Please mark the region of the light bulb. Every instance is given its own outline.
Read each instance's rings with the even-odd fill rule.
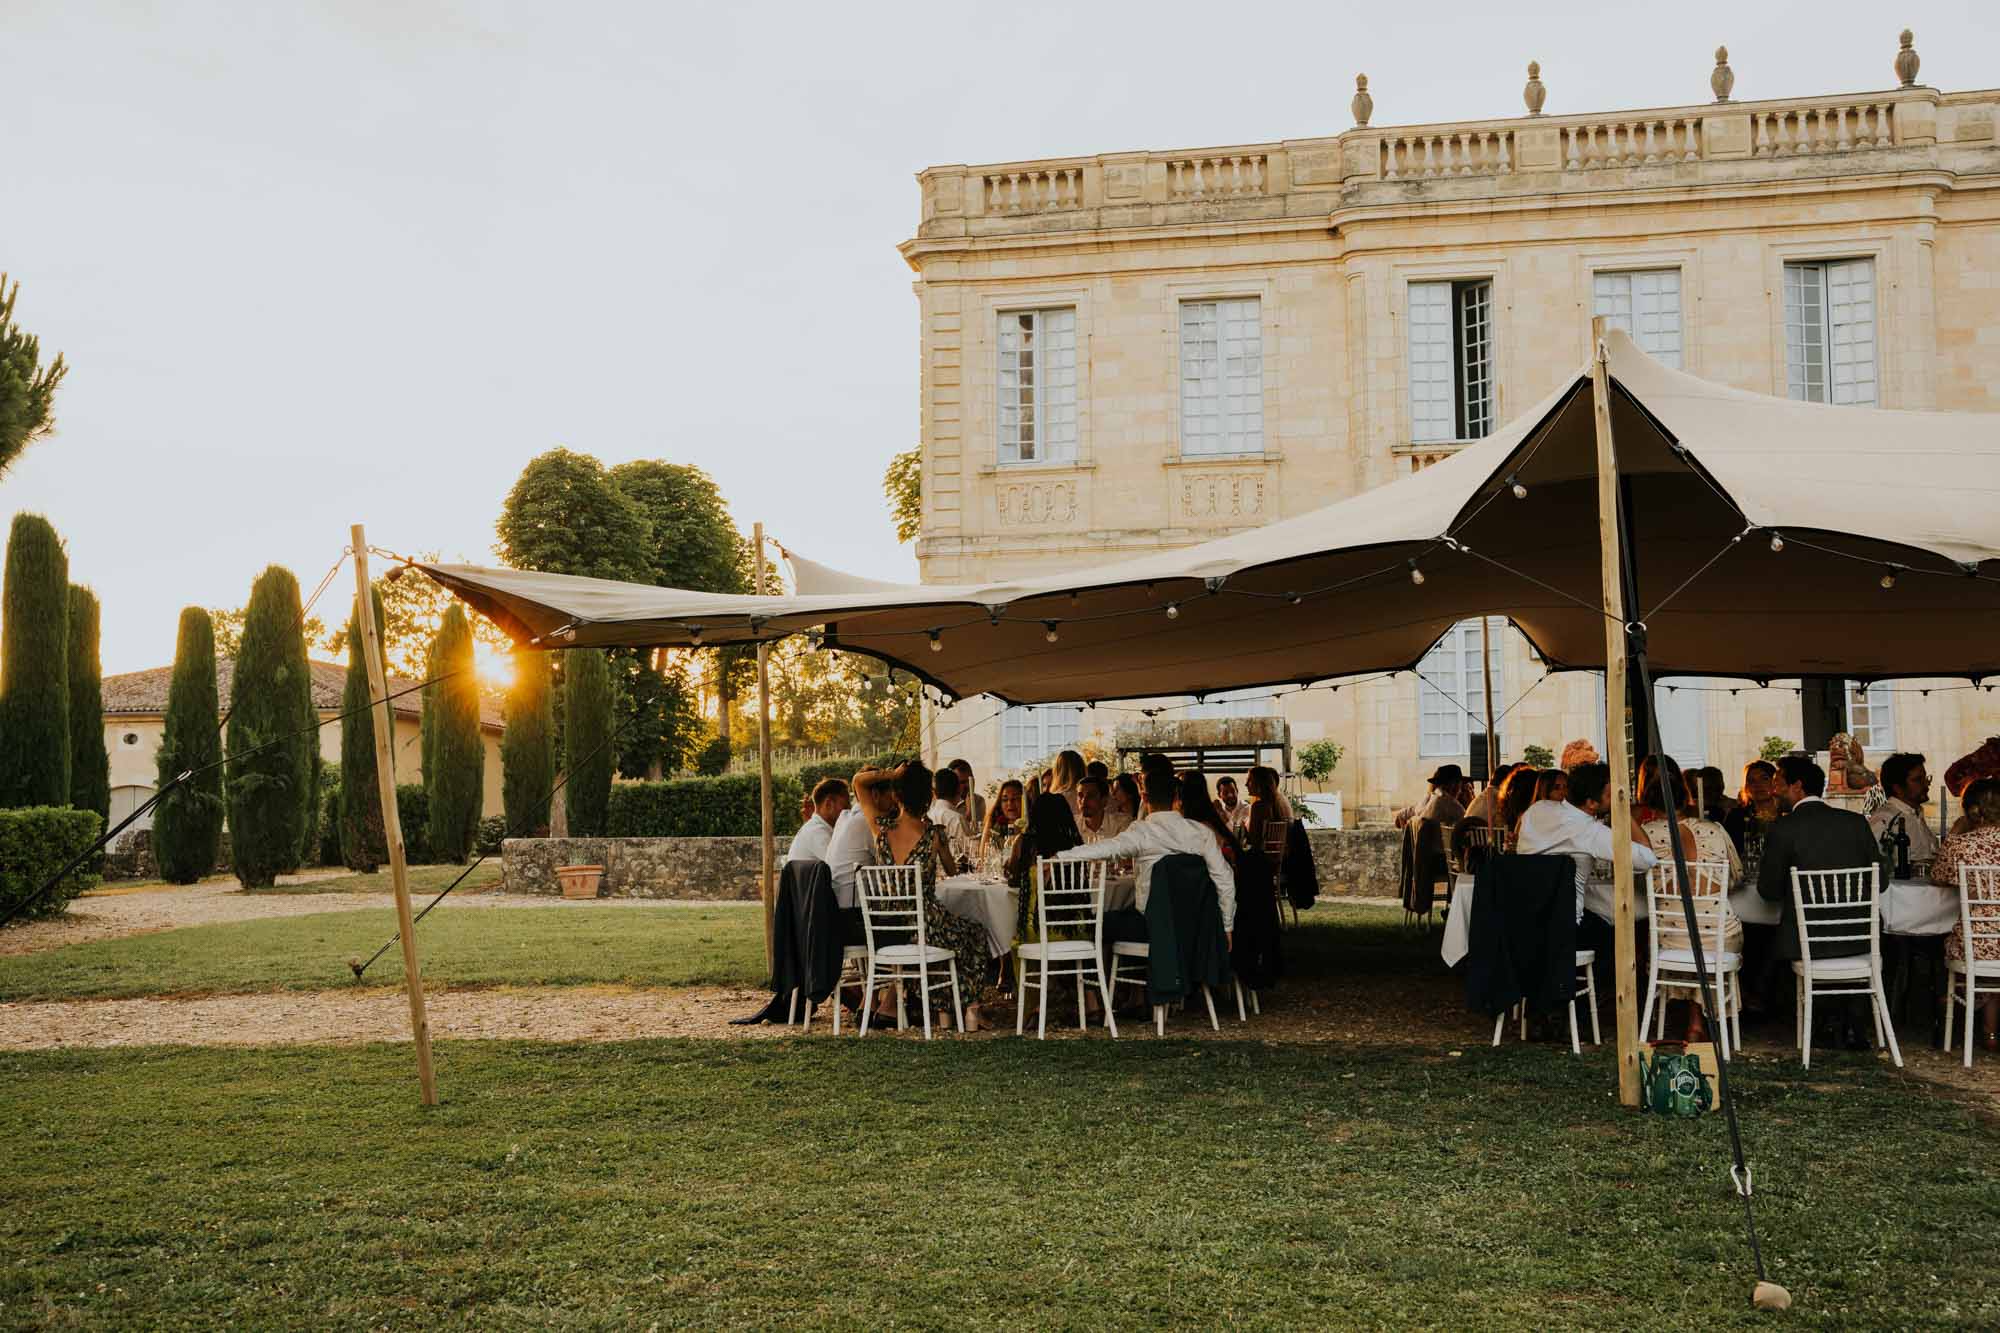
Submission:
[[[929,638],[929,644],[930,650],[934,653],[942,652],[942,646],[941,633],[937,631],[931,631]]]
[[[1420,567],[1413,561],[1409,564],[1410,580],[1413,585],[1422,586],[1426,581],[1426,577]]]
[[[1294,606],[1302,605],[1303,596],[1296,593],[1287,594],[1289,603]]]
[[[1045,640],[1050,643],[1056,643],[1059,638],[1056,620],[1044,621],[1045,629]]]
[[[692,646],[699,647],[702,645],[702,628],[698,625],[692,625],[688,627],[689,633],[689,639]]]
[[[1775,553],[1784,551],[1784,541],[1781,534],[1774,531],[1771,536],[1770,543],[1770,549]]]
[[[1178,604],[1169,602],[1165,608],[1165,613],[1168,619],[1177,619],[1180,614]]]
[[[1893,569],[1889,569],[1882,574],[1879,581],[1879,586],[1885,590],[1893,589],[1897,583],[1897,575]]]
[[[1517,500],[1526,498],[1528,493],[1527,487],[1515,477],[1510,477],[1508,483],[1514,496]]]

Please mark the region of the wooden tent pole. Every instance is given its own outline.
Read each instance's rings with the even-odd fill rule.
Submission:
[[[1597,457],[1601,578],[1606,654],[1606,734],[1611,797],[1609,817],[1613,835],[1615,1019],[1620,1103],[1631,1108],[1639,1105],[1638,1031],[1635,923],[1635,891],[1631,850],[1631,797],[1626,718],[1627,635],[1621,572],[1617,468],[1609,404],[1605,346],[1606,320],[1597,316],[1591,323],[1591,374]]]
[[[377,779],[402,952],[404,976],[418,1065],[422,1105],[436,1106],[437,1098],[424,995],[416,943],[404,841],[396,798],[393,727],[382,646],[375,618],[364,525],[356,524],[350,529],[357,587],[357,614],[370,690]]]
[[[760,891],[764,915],[767,968],[775,968],[775,852],[768,667],[768,648],[760,641],[756,647],[756,660],[759,712],[758,729],[762,849]],[[754,586],[757,596],[765,593],[764,533],[762,523],[753,524],[753,544],[755,549]]]

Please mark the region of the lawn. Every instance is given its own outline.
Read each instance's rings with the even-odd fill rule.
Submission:
[[[417,927],[426,982],[447,985],[757,985],[764,980],[762,915],[753,907],[456,907],[449,900]],[[367,957],[394,934],[394,912],[379,908],[193,927],[0,958],[0,1000],[102,998],[321,989],[355,984],[346,960]],[[366,973],[369,985],[400,986],[402,978],[400,949],[391,949]]]
[[[1722,1121],[1659,1120],[1616,1108],[1607,1055],[1576,1060],[1549,1047],[1468,1048],[1461,1059],[1391,1048],[1156,1041],[869,1043],[820,1037],[749,1044],[666,1041],[584,1046],[446,1042],[437,1049],[444,1106],[419,1111],[406,1047],[108,1051],[0,1055],[0,1114],[14,1134],[0,1193],[0,1320],[10,1324],[513,1327],[935,1326],[1412,1325],[1538,1328],[1749,1324],[1750,1268],[1728,1184]],[[1768,1257],[1799,1303],[1791,1318],[1825,1326],[1987,1326],[2000,1322],[2000,1286],[1987,1243],[2000,1219],[1996,1129],[1946,1094],[1866,1059],[1829,1055],[1808,1077],[1790,1063],[1754,1060],[1741,1080]]]
[[[456,892],[470,892],[498,887],[504,880],[503,865],[496,855],[482,862],[468,872],[468,866],[455,864],[410,866],[407,870],[411,893],[422,902],[465,875]],[[372,874],[349,874],[312,879],[253,891],[262,894],[387,893],[393,892],[390,874],[386,866]]]

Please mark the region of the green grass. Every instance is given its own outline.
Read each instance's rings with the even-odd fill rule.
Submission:
[[[454,908],[449,900],[417,927],[423,974],[430,985],[758,985],[764,980],[762,913],[747,907],[569,908]],[[346,959],[367,957],[395,933],[394,911],[381,908],[193,927],[0,958],[0,1000],[100,998],[319,989],[354,984]],[[401,950],[391,949],[367,972],[367,984],[401,986]]]
[[[424,865],[407,867],[411,891],[414,896],[434,895],[465,873],[466,878],[456,891],[468,892],[497,887],[504,878],[501,862],[495,857],[481,863],[468,874],[465,865]],[[393,893],[390,875],[386,867],[373,874],[351,874],[320,878],[253,891],[258,894],[294,895],[336,893]]]
[[[1646,1118],[1615,1107],[1609,1058],[1512,1045],[1448,1060],[1395,1049],[1141,1040],[938,1042],[817,1038],[764,1043],[440,1044],[441,1108],[419,1111],[408,1046],[0,1054],[0,1118],[13,1132],[0,1198],[0,1319],[14,1325],[594,1327],[884,1326],[1681,1327],[1749,1324],[1750,1268],[1727,1178],[1723,1123]],[[1799,1304],[1788,1322],[1828,1326],[1993,1326],[2000,1318],[2000,1283],[1986,1243],[2000,1214],[1996,1129],[1939,1090],[1860,1058],[1827,1055],[1808,1077],[1786,1062],[1752,1061],[1740,1078],[1768,1258]]]

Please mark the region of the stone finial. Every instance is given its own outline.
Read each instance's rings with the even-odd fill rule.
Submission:
[[[1715,67],[1711,75],[1711,87],[1717,102],[1728,102],[1735,82],[1735,77],[1728,63],[1728,52],[1726,46],[1719,46],[1715,53]]]
[[[1356,91],[1351,101],[1351,108],[1355,123],[1359,127],[1367,127],[1374,105],[1368,90],[1368,76],[1363,73],[1356,76]]]
[[[1915,86],[1920,64],[1920,59],[1913,46],[1913,32],[1905,28],[1900,34],[1900,48],[1894,59],[1894,69],[1902,87],[1907,88]]]
[[[1528,78],[1523,95],[1529,116],[1540,116],[1546,97],[1546,90],[1540,78],[1540,67],[1538,61],[1530,61],[1527,68]]]

